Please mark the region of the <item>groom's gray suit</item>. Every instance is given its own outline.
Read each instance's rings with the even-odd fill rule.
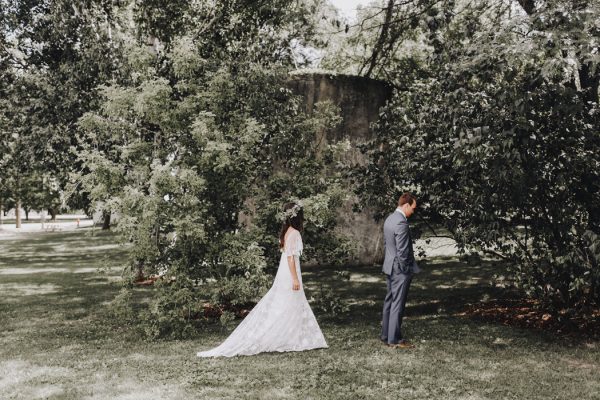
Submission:
[[[384,301],[381,339],[389,344],[396,344],[403,339],[401,329],[402,322],[408,291],[413,275],[419,272],[419,268],[416,264],[407,217],[397,208],[393,213],[388,216],[384,223],[385,256],[382,270],[387,276],[387,293]]]

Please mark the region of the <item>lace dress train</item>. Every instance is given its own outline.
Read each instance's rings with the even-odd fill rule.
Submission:
[[[299,231],[293,231],[288,235],[280,261],[277,273],[272,287],[224,342],[217,347],[210,350],[196,353],[200,357],[230,357],[240,355],[251,355],[263,352],[276,352],[299,351],[328,347],[303,290],[299,259],[302,249],[302,241]],[[287,259],[288,255],[294,255],[297,275],[300,281],[300,290],[292,291],[292,278]]]

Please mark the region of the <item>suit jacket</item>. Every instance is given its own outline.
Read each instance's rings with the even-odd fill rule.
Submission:
[[[384,231],[385,251],[385,255],[382,270],[386,275],[391,275],[393,271],[408,274],[418,273],[419,269],[415,259],[408,221],[404,215],[398,211],[395,211],[385,219],[383,230]]]

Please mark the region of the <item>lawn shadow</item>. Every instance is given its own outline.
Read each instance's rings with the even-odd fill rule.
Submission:
[[[465,309],[471,304],[507,296],[507,290],[493,285],[494,275],[505,273],[506,267],[501,261],[485,259],[473,264],[460,261],[457,257],[435,257],[419,262],[422,272],[414,276],[408,296],[405,318],[405,326],[416,333],[420,339],[439,339],[456,337],[462,329],[475,329],[482,324],[471,320],[463,314]],[[342,268],[314,266],[303,269],[307,296],[318,295],[321,289],[331,289],[350,305],[350,311],[344,315],[335,317],[317,314],[319,320],[329,324],[336,324],[339,328],[354,329],[358,326],[372,331],[372,335],[377,335],[380,326],[383,302],[386,292],[386,279],[379,266],[366,266],[346,267],[342,270],[349,272],[349,280],[344,280],[336,272]],[[447,329],[442,332],[437,328],[442,322]]]
[[[445,315],[451,315],[464,309],[467,304],[500,296],[506,290],[492,286],[493,275],[504,272],[505,268],[501,262],[490,260],[484,260],[474,266],[461,262],[455,257],[437,257],[420,262],[422,272],[414,276],[411,284],[407,306],[407,315],[414,317],[423,317]],[[354,312],[366,311],[371,313],[380,311],[386,291],[386,279],[379,266],[343,267],[350,275],[349,280],[343,280],[336,272],[341,268],[329,267],[311,267],[303,270],[304,279],[308,292],[316,291],[320,287],[333,290],[356,308]]]

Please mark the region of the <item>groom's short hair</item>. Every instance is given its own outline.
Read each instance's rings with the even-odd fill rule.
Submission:
[[[416,197],[412,194],[408,192],[404,192],[400,197],[398,202],[398,206],[402,207],[401,206],[407,203],[410,205],[411,205],[416,201]]]

